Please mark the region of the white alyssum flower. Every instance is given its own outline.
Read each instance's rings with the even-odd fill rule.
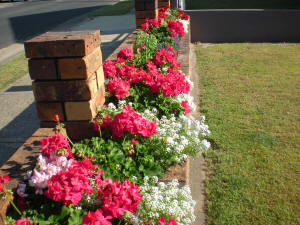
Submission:
[[[153,185],[153,183],[149,182],[149,178],[145,180],[144,185],[140,186],[141,193],[143,194],[143,199],[142,199],[134,216],[135,218],[135,222],[137,222],[136,218],[143,218],[144,221],[151,221],[154,225],[158,221],[161,216],[163,216],[167,219],[174,218],[178,224],[183,225],[183,224],[187,225],[192,223],[195,221],[195,217],[194,212],[195,202],[192,198],[190,189],[187,185],[180,188],[177,180],[175,178],[172,182],[166,183],[160,182],[156,185]]]
[[[159,120],[150,110],[146,110],[142,115],[155,121],[157,125],[157,133],[149,138],[150,140],[149,144],[152,145],[156,144],[156,147],[153,147],[158,155],[162,154],[165,160],[172,160],[176,162],[181,162],[187,159],[187,155],[194,155],[201,151],[206,151],[209,147],[209,143],[207,140],[203,141],[210,133],[208,127],[205,123],[205,117],[201,117],[197,119],[190,115],[181,115],[176,118],[175,115],[171,115],[169,119],[165,116],[163,116]]]
[[[189,20],[183,20],[179,19],[179,20],[183,25],[184,31],[186,35],[189,31],[189,22],[190,24]]]

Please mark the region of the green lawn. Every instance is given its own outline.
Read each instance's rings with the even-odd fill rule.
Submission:
[[[300,1],[298,0],[245,0],[186,0],[187,8],[188,9],[300,9]]]
[[[126,14],[130,12],[133,7],[134,9],[134,4],[133,0],[123,0],[125,1],[121,1],[111,6],[109,6],[101,8],[100,9],[95,11],[90,14],[89,15],[90,18],[101,16],[111,16],[122,15]]]
[[[28,73],[28,65],[26,57],[25,59],[25,55],[24,53],[16,57],[1,65],[0,66],[0,90],[4,89],[6,87],[21,77]]]
[[[217,225],[259,225],[293,225],[300,224],[300,67],[300,44],[218,44],[205,46],[200,44],[196,48],[200,78],[201,106],[202,113],[206,116],[209,127],[212,132],[211,139],[213,149],[205,154],[205,158],[208,164],[208,176],[206,189],[208,201],[208,224]]]

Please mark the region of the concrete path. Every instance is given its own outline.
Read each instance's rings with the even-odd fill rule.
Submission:
[[[0,91],[0,161],[0,167],[15,151],[39,126],[31,85],[31,81],[28,74],[4,90]],[[135,28],[135,18],[133,10],[131,13],[123,16],[118,16],[98,17],[92,20],[87,18],[80,18],[80,21],[71,21],[61,26],[54,29],[55,31],[78,30],[86,30],[101,29],[101,41],[102,39],[101,47],[103,54],[103,59],[104,61]]]
[[[104,6],[110,5],[120,0],[70,0],[35,0],[20,3],[14,3],[10,6],[0,8],[0,25],[1,31],[0,48],[6,47],[11,44],[16,43],[21,43],[33,37],[56,27],[59,25],[64,23],[79,16],[85,15]]]

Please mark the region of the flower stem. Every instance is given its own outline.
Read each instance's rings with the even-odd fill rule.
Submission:
[[[13,207],[18,213],[21,217],[22,215],[22,214],[18,208],[16,206],[11,199],[9,201],[10,203]]]

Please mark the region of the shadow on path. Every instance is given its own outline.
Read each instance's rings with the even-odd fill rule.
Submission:
[[[39,128],[39,121],[37,115],[35,103],[32,103],[22,112],[9,123],[4,127],[0,131],[0,166],[8,160],[9,158],[17,149],[20,146],[33,134],[35,130]]]

